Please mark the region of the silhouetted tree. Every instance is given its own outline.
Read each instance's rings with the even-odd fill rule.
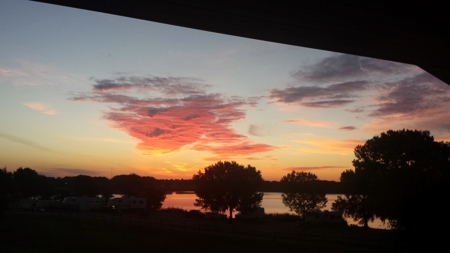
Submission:
[[[37,197],[40,193],[40,184],[39,175],[35,170],[28,168],[19,168],[13,172],[13,182],[16,189],[19,195],[19,197],[26,198]]]
[[[435,209],[430,207],[437,205],[444,199],[449,191],[450,149],[449,143],[435,142],[429,131],[405,130],[394,131],[390,130],[380,136],[376,136],[355,148],[356,159],[352,162],[355,168],[355,183],[361,185],[365,184],[364,189],[369,196],[371,205],[375,214],[383,220],[388,220],[393,228],[410,229],[429,227],[434,223],[427,221],[428,217],[435,215]]]
[[[129,175],[118,175],[113,177],[111,181],[112,183],[113,188],[117,194],[118,193],[133,196],[138,196],[141,194],[143,186],[143,181],[141,177],[135,174],[131,174]]]
[[[94,197],[100,193],[99,189],[95,181],[92,177],[85,175],[79,175],[75,177],[66,177],[67,185],[69,189],[72,196],[85,196]]]
[[[39,175],[38,178],[39,191],[38,189],[40,199],[52,199],[56,194],[56,182],[55,178],[51,177],[48,177],[43,175]]]
[[[362,174],[356,175],[354,171],[350,170],[347,170],[343,172],[342,171],[340,179],[345,194],[343,197],[339,195],[337,199],[332,205],[333,210],[342,212],[345,217],[349,217],[360,223],[363,227],[368,228],[368,222],[375,220],[375,211],[371,197],[372,197],[369,193],[370,182],[370,178]]]
[[[327,202],[326,193],[317,185],[318,178],[315,174],[307,172],[298,172],[292,171],[292,172],[283,177],[280,181],[283,188],[283,192],[282,197],[283,204],[290,208],[291,211],[294,211],[305,219],[307,214],[311,212],[316,212],[325,207]]]
[[[105,204],[108,200],[108,199],[112,197],[113,192],[111,184],[111,182],[108,178],[104,177],[95,177],[93,178],[98,188],[99,194],[101,194],[103,199],[105,200]]]
[[[205,168],[203,173],[200,171],[193,176],[193,182],[195,186],[195,192],[198,198],[195,201],[194,205],[209,210],[222,212],[229,211],[230,223],[232,218],[232,212],[238,208],[243,211],[249,210],[260,206],[264,194],[260,192],[263,180],[260,171],[249,165],[246,167],[233,161],[220,161]]]

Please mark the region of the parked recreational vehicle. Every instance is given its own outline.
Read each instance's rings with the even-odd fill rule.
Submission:
[[[35,209],[41,211],[55,209],[59,209],[63,208],[63,204],[59,201],[55,200],[37,200],[36,202]]]
[[[108,200],[108,202],[107,206],[113,209],[118,210],[142,210],[146,209],[146,200],[147,199],[138,197],[130,196],[123,196],[121,197],[113,197]]]
[[[29,211],[31,211],[35,209],[36,204],[36,200],[27,199],[23,199],[18,201],[17,201],[9,205],[8,208],[12,210]]]
[[[97,210],[101,209],[104,205],[104,201],[102,198],[92,197],[66,197],[62,202],[65,208],[76,210],[86,211]]]

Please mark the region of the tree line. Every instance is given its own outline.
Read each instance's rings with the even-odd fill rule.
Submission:
[[[331,190],[345,194],[332,204],[333,210],[340,211],[347,217],[353,218],[366,228],[369,221],[377,218],[390,223],[391,228],[413,231],[418,227],[433,228],[438,224],[449,224],[445,218],[429,222],[436,214],[436,207],[445,200],[450,189],[450,142],[436,142],[429,131],[410,130],[388,131],[378,136],[374,136],[363,145],[358,145],[355,149],[354,169],[342,172],[339,183],[319,180],[314,173],[293,171],[285,175],[278,181],[264,181],[260,171],[250,165],[245,166],[232,161],[220,161],[207,167],[193,175],[192,180],[157,180],[152,177],[141,177],[135,174],[114,176],[111,180],[104,177],[92,177],[81,175],[74,177],[55,178],[42,176],[30,168],[20,168],[13,172],[8,172],[6,168],[0,170],[0,203],[4,208],[7,200],[12,197],[31,198],[62,198],[66,196],[90,196],[101,195],[107,197],[114,193],[140,196],[146,198],[151,208],[160,208],[165,198],[163,187],[174,188],[172,183],[192,187],[197,197],[194,204],[206,210],[221,212],[229,212],[231,220],[233,211],[250,212],[261,206],[263,191],[269,188],[282,192],[282,200],[285,205],[305,219],[309,213],[320,211],[327,203],[326,194]]]
[[[367,228],[369,222],[377,218],[388,223],[394,229],[405,230],[412,234],[421,234],[425,231],[437,231],[440,226],[447,227],[449,223],[445,216],[439,209],[443,202],[447,202],[450,185],[450,142],[436,142],[429,131],[409,130],[402,130],[396,131],[390,130],[378,136],[374,136],[363,145],[358,145],[354,151],[356,157],[353,161],[354,169],[342,172],[340,179],[345,195],[338,198],[333,204],[333,210],[342,212],[344,216],[354,219]],[[195,204],[203,208],[222,212],[229,210],[230,216],[233,210],[250,211],[260,207],[263,195],[261,191],[263,182],[260,171],[249,165],[245,166],[226,161],[211,165],[194,175],[193,179],[196,186],[196,193],[198,197]],[[293,171],[283,177],[279,182],[282,188],[282,198],[285,205],[305,219],[309,213],[318,211],[325,206],[327,202],[326,193],[323,187],[319,187],[317,176],[313,173]]]
[[[75,196],[80,196],[95,197],[100,195],[104,198],[109,198],[114,194],[121,194],[146,198],[148,208],[153,209],[160,209],[165,198],[165,192],[157,186],[157,180],[152,177],[142,177],[135,174],[125,175],[119,175],[109,179],[105,177],[92,177],[84,175],[62,177],[48,177],[39,174],[34,170],[30,168],[20,168],[10,173],[6,168],[0,169],[0,212],[4,211],[8,204],[16,200],[25,199],[46,199],[61,200],[66,197]]]

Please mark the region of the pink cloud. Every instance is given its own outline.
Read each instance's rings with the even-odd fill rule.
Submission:
[[[124,132],[140,141],[136,148],[152,154],[160,154],[172,152],[184,148],[202,151],[208,151],[214,154],[226,157],[238,155],[245,155],[270,151],[275,148],[264,144],[252,143],[246,136],[238,134],[235,130],[231,128],[231,124],[245,118],[245,112],[242,108],[246,106],[254,106],[255,99],[248,100],[238,97],[227,97],[220,94],[208,94],[205,90],[208,86],[201,83],[197,84],[191,81],[197,79],[175,78],[154,78],[150,79],[140,78],[119,78],[115,80],[97,81],[92,92],[82,94],[70,99],[76,101],[92,101],[102,103],[109,103],[113,105],[103,116],[111,122],[111,127]],[[136,96],[117,94],[123,89],[127,89],[127,93],[138,92]],[[149,93],[142,99],[142,89]]]

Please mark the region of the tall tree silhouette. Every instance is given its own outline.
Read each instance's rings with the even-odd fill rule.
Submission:
[[[410,230],[419,227],[428,227],[432,225],[425,217],[434,215],[435,210],[431,207],[441,202],[449,191],[450,150],[450,143],[436,142],[429,131],[408,130],[389,131],[376,136],[355,148],[356,159],[352,161],[355,169],[355,184],[358,191],[366,191],[369,196],[371,205],[375,214],[383,220],[389,220],[391,227]]]
[[[28,168],[20,168],[13,172],[13,182],[16,189],[20,197],[25,198],[37,197],[40,193],[40,184],[39,175],[35,170]]]
[[[244,210],[252,209],[260,206],[263,196],[261,189],[263,180],[260,171],[257,171],[256,168],[249,165],[245,166],[239,164],[234,161],[220,161],[205,168],[203,173],[200,171],[193,176],[193,182],[195,186],[195,192],[198,198],[195,201],[195,205],[208,210],[224,212],[228,209],[230,222],[232,219],[232,212],[238,208]]]
[[[308,213],[318,211],[322,208],[326,206],[327,200],[325,191],[317,186],[318,178],[315,174],[307,172],[298,172],[292,171],[292,172],[283,177],[280,181],[283,188],[282,200],[285,205],[290,208],[291,211],[294,211],[301,216],[305,220]]]

